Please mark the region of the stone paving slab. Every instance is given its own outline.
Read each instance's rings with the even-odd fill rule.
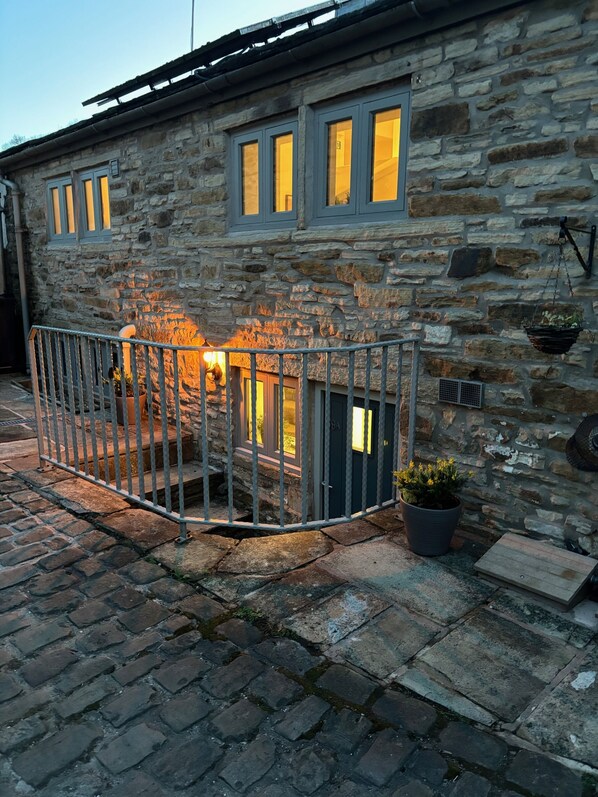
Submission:
[[[419,615],[415,615],[400,607],[391,607],[327,650],[327,654],[336,660],[345,660],[381,679],[388,679],[399,667],[407,662],[436,636],[441,627]]]
[[[318,566],[344,578],[351,583],[362,583],[391,602],[402,606],[442,624],[450,624],[475,608],[497,589],[469,576],[440,566],[410,552],[389,540],[367,542],[357,547],[339,548],[318,562]]]
[[[327,595],[343,583],[342,579],[314,565],[309,565],[276,580],[270,581],[263,587],[247,596],[246,603],[272,620],[281,620],[296,612],[305,606]]]
[[[129,508],[120,512],[115,512],[101,522],[101,526],[122,536],[136,545],[144,552],[150,551],[158,546],[177,538],[179,533],[178,524],[166,518],[142,509]]]
[[[598,769],[598,649],[593,645],[589,652],[556,687],[552,692],[541,700],[518,730],[518,735],[539,746],[548,745],[551,750],[564,757],[582,760]]]
[[[193,578],[200,578],[217,566],[222,558],[237,545],[237,541],[214,535],[205,534],[200,537],[193,538],[186,545],[179,545],[175,543],[166,543],[152,550],[152,557],[159,561],[176,574],[180,573]]]
[[[327,646],[337,642],[378,614],[389,606],[388,602],[372,593],[350,587],[341,587],[335,593],[316,604],[313,604],[286,620],[282,621],[282,625],[304,639]]]
[[[571,660],[576,650],[515,624],[488,610],[482,608],[468,620],[421,654],[418,659],[447,678],[457,690],[508,722],[516,720],[519,715],[542,690]]]
[[[259,538],[242,539],[239,544],[218,566],[218,571],[222,573],[264,575],[283,573],[293,570],[325,555],[332,549],[332,544],[326,536],[318,531],[306,531]]]
[[[125,500],[105,489],[76,477],[53,484],[47,490],[47,494],[55,496],[63,507],[76,514],[109,514],[128,509],[129,505]]]

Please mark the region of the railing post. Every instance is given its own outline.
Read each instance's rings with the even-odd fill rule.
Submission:
[[[418,385],[419,357],[419,341],[414,341],[412,345],[411,380],[410,389],[409,420],[408,442],[407,453],[407,461],[411,461],[414,456],[414,450],[416,426],[417,397]]]
[[[33,326],[29,333],[28,341],[31,372],[31,376],[35,407],[36,427],[39,464],[39,470],[46,470],[50,467],[44,463],[43,458],[45,454],[43,436],[43,426],[41,410],[41,403],[38,376],[38,365],[35,347],[35,339],[38,332]]]

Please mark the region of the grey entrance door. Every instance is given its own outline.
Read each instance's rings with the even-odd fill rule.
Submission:
[[[380,403],[370,399],[368,411],[368,422],[367,439],[364,435],[365,408],[363,399],[355,398],[353,404],[353,424],[351,429],[347,429],[347,395],[330,393],[330,445],[329,506],[328,517],[333,518],[345,515],[347,482],[346,475],[346,448],[347,434],[351,435],[352,442],[351,465],[352,470],[351,487],[351,514],[377,504],[378,462],[378,434],[380,415]],[[382,473],[380,502],[388,500],[392,497],[392,482],[394,413],[395,409],[393,405],[385,404],[382,467]],[[365,468],[366,495],[365,508],[363,504],[363,474],[364,456],[367,460]],[[326,487],[322,483],[322,508],[325,504],[323,493]],[[325,483],[325,475],[323,471],[321,482]],[[324,407],[321,416],[325,418]]]

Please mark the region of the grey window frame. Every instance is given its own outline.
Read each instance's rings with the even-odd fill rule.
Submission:
[[[279,465],[281,452],[276,446],[279,424],[278,412],[279,408],[277,391],[280,387],[280,381],[278,373],[272,373],[256,371],[256,382],[261,381],[264,386],[264,414],[263,445],[258,445],[258,460],[271,464]],[[244,390],[245,380],[251,378],[250,370],[243,368],[237,368],[234,383],[234,392],[236,396],[236,427],[235,442],[237,451],[246,456],[252,456],[251,439],[246,438],[245,433],[248,418],[249,406]],[[300,470],[300,456],[301,420],[299,410],[299,384],[298,379],[294,377],[284,376],[283,387],[292,387],[295,391],[295,457],[283,452],[284,467],[296,471]]]
[[[80,240],[110,240],[111,236],[111,227],[107,229],[101,229],[101,196],[99,186],[99,178],[106,177],[108,184],[108,197],[110,201],[110,178],[108,166],[79,172],[77,175],[77,184],[79,196],[79,212],[78,216],[79,224],[79,236]],[[92,183],[92,193],[94,205],[94,212],[95,230],[91,231],[86,228],[86,200],[83,188],[83,182],[89,179]]]
[[[358,222],[395,220],[407,216],[406,185],[411,96],[408,89],[375,93],[316,109],[313,114],[314,168],[313,195],[311,199],[311,224],[345,224]],[[374,202],[369,200],[373,154],[373,119],[375,113],[397,107],[401,107],[401,124],[399,144],[399,161],[397,199],[392,201]],[[351,118],[352,122],[352,142],[350,200],[347,205],[326,206],[328,124]]]
[[[232,153],[229,184],[230,185],[231,229],[244,230],[251,228],[259,228],[263,229],[295,226],[297,219],[298,180],[298,124],[296,119],[288,121],[265,125],[239,133],[231,135],[231,149]],[[273,181],[274,175],[273,142],[274,138],[289,133],[293,134],[293,210],[273,212]],[[242,169],[241,146],[255,141],[258,143],[258,171],[259,213],[248,216],[242,215]]]
[[[74,181],[71,176],[49,180],[46,185],[47,207],[48,235],[51,242],[58,242],[75,241],[77,238],[77,211]],[[67,228],[67,218],[65,192],[64,190],[66,186],[71,186],[73,198],[73,214],[75,229],[73,233],[66,232]],[[52,189],[58,189],[60,222],[62,232],[58,234],[54,232],[55,226],[54,207],[52,199]]]

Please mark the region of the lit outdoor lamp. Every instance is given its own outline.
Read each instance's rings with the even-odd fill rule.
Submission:
[[[210,346],[210,350],[204,351],[203,356],[204,363],[206,364],[206,373],[209,374],[215,383],[220,383],[224,376],[224,353],[214,350],[208,340],[204,340],[205,345]]]

